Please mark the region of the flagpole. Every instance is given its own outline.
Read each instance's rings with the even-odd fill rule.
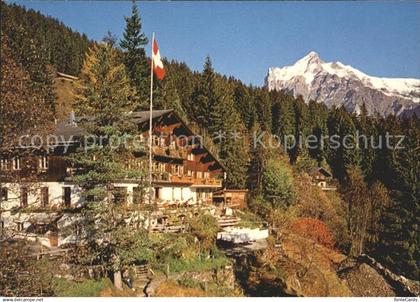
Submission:
[[[153,114],[152,116],[153,104],[153,56],[154,36],[154,32],[152,33],[151,54],[151,72],[150,93],[150,106],[149,115],[150,113],[149,120],[149,206],[151,206],[152,202],[152,120]],[[149,217],[149,230],[151,226],[151,217]]]

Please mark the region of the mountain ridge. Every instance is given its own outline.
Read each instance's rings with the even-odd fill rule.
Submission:
[[[314,100],[321,103],[325,103],[328,107],[334,106],[338,107],[343,106],[350,112],[359,113],[364,103],[369,114],[378,114],[385,116],[390,114],[401,115],[411,115],[420,113],[420,79],[406,78],[390,78],[370,76],[357,69],[339,62],[324,62],[316,52],[312,51],[297,61],[294,65],[281,67],[273,67],[269,68],[265,83],[269,90],[285,90],[296,96],[301,95],[305,101]]]

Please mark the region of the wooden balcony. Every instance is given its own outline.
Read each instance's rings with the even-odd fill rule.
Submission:
[[[194,178],[189,176],[185,176],[171,175],[171,181],[173,182],[186,183],[190,183],[193,185],[198,186],[202,185],[207,186],[217,186],[221,188],[222,184],[221,180],[213,178],[206,179],[202,178]]]
[[[170,180],[171,182],[182,183],[186,183],[193,184],[194,182],[194,178],[192,177],[187,176],[183,175],[170,175]]]
[[[193,185],[198,186],[202,185],[205,186],[210,186],[221,187],[222,185],[222,181],[218,179],[212,178],[207,179],[201,178],[195,178],[190,176],[184,175],[175,175],[165,172],[163,173],[154,173],[153,175],[154,181],[159,182],[159,181],[163,182],[185,184]]]
[[[194,181],[193,185],[197,185],[214,186],[221,187],[222,185],[222,181],[218,179],[213,178],[205,179],[195,178]]]
[[[153,154],[156,155],[165,156],[175,158],[183,158],[181,159],[187,158],[187,156],[188,154],[186,149],[180,148],[169,147],[153,146]]]

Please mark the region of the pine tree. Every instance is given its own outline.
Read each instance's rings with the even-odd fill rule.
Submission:
[[[287,95],[277,94],[273,103],[273,108],[272,112],[273,118],[272,117],[273,123],[273,134],[277,135],[282,139],[288,135],[294,135],[295,124],[294,115],[293,105],[293,101],[291,97]]]
[[[347,174],[347,167],[359,166],[361,158],[360,155],[360,150],[357,146],[355,141],[356,135],[356,128],[349,114],[342,106],[341,108],[332,110],[328,119],[328,134],[330,139],[328,143],[328,158],[327,160],[333,171],[334,176],[341,181],[343,181]],[[345,140],[346,136],[349,140]]]
[[[194,120],[194,109],[195,101],[192,96],[194,90],[197,85],[198,79],[198,75],[193,73],[188,67],[185,63],[180,63],[172,61],[168,70],[171,74],[171,78],[177,91],[178,97],[179,95],[181,105],[183,109],[187,114],[186,121]]]
[[[258,121],[262,129],[262,130],[266,131],[269,133],[273,132],[272,131],[272,106],[270,97],[268,91],[265,89],[256,89],[254,95],[256,107],[257,114],[258,118]]]
[[[117,51],[105,42],[90,49],[82,69],[82,81],[75,104],[78,115],[86,117],[80,121],[89,139],[83,146],[84,150],[74,155],[71,160],[78,172],[70,179],[80,186],[86,201],[84,212],[85,221],[84,226],[87,233],[88,246],[91,257],[87,260],[96,262],[114,273],[114,282],[117,287],[121,286],[121,270],[133,260],[147,259],[151,255],[146,243],[147,237],[144,230],[137,228],[133,233],[133,226],[126,222],[131,218],[123,204],[118,201],[120,194],[113,184],[125,179],[137,180],[141,189],[144,172],[127,163],[135,161],[134,152],[139,151],[135,144],[130,144],[129,135],[135,134],[136,127],[128,114],[136,107],[135,98],[135,93],[126,74],[124,65],[119,62]]]
[[[295,119],[294,124],[295,128],[294,131],[294,135],[296,144],[289,152],[292,163],[295,163],[299,155],[306,152],[306,147],[304,142],[310,133],[309,116],[308,107],[300,95],[293,104],[294,116]]]
[[[246,184],[246,175],[248,159],[248,146],[246,134],[246,130],[234,103],[233,85],[230,85],[225,77],[221,77],[215,73],[212,64],[210,57],[206,57],[203,71],[193,93],[193,104],[192,109],[196,122],[207,131],[213,137],[214,141],[218,148],[220,158],[227,168],[227,176],[226,185],[230,188],[245,188]]]
[[[52,66],[58,71],[74,75],[78,75],[82,64],[85,52],[91,43],[86,35],[75,32],[57,20],[50,17],[44,16],[42,14],[31,9],[28,10],[16,4],[7,4],[0,1],[1,13],[2,30],[9,39],[11,44],[18,42],[32,43],[37,45],[37,49],[44,57],[47,64]],[[13,52],[14,58],[18,63],[21,63],[17,56],[20,52],[29,49],[22,46],[17,47],[10,45]],[[17,36],[22,29],[28,34],[25,41],[19,40]]]
[[[401,128],[400,121],[394,116],[391,115],[386,118],[375,118],[376,122],[376,132],[375,145],[380,147],[375,149],[375,153],[372,171],[372,175],[370,176],[370,180],[378,180],[384,184],[388,189],[392,190],[398,186],[395,181],[398,177],[392,163],[395,155],[395,150],[386,147],[386,135],[400,135],[403,133],[403,129]]]
[[[243,121],[247,129],[254,127],[257,122],[257,115],[255,106],[254,101],[251,95],[252,88],[247,87],[238,81],[233,85],[235,86],[234,91],[234,96],[236,108],[240,114]]]
[[[261,133],[261,130],[257,124],[250,130],[252,137],[250,141],[250,160],[248,168],[247,177],[247,187],[253,197],[258,196],[262,194],[262,174],[265,166],[267,155],[267,148],[265,147],[267,144],[267,137],[265,136],[262,137],[262,144],[258,144],[254,143]]]
[[[165,79],[162,83],[159,88],[159,92],[160,92],[156,98],[154,98],[154,107],[158,109],[172,109],[180,116],[183,121],[188,121],[187,114],[182,104],[181,99],[176,84],[175,78],[176,76],[172,67],[169,64],[166,68],[166,72]]]
[[[128,74],[131,81],[131,85],[135,88],[140,101],[139,108],[146,107],[149,94],[149,67],[144,47],[148,44],[148,39],[142,31],[142,27],[141,20],[136,3],[133,0],[131,17],[125,17],[126,27],[123,36],[123,38],[120,42],[120,46],[123,51],[123,60]]]
[[[322,104],[318,103],[314,101],[309,101],[309,113],[311,120],[311,135],[316,136],[317,143],[309,146],[309,154],[317,161],[319,166],[325,163],[327,154],[326,149],[323,143],[325,138],[328,134],[327,122],[328,118],[328,110],[326,106]]]
[[[226,98],[220,105],[221,112],[220,113],[220,117],[224,120],[219,131],[226,134],[226,140],[221,142],[219,146],[219,155],[223,162],[227,168],[227,175],[226,186],[229,188],[242,189],[246,187],[248,163],[248,148],[249,146],[245,128],[240,119],[239,115],[236,111],[233,104],[232,98]]]
[[[285,149],[290,157],[293,150],[293,145],[296,141],[295,134],[295,123],[294,104],[293,106],[294,101],[291,96],[280,93],[274,95],[273,103],[272,116],[273,134],[277,136],[280,140],[283,145],[284,151]]]
[[[403,149],[395,150],[392,155],[392,167],[395,172],[392,187],[392,202],[387,212],[383,217],[384,228],[380,236],[380,241],[376,250],[376,254],[386,265],[402,275],[417,280],[419,279],[420,269],[419,261],[420,257],[420,240],[419,236],[420,228],[419,229],[420,221],[418,213],[420,212],[420,155],[418,151],[420,146],[420,129],[417,117],[412,119],[404,121],[403,125],[406,130],[406,135],[404,141]]]
[[[171,79],[167,74],[165,80],[165,81],[162,86],[161,91],[162,89],[162,94],[161,98],[160,105],[157,105],[157,108],[168,109],[174,109],[180,116],[185,118],[186,114],[181,104],[180,96],[179,96],[177,88],[175,86],[173,79]]]
[[[215,125],[212,120],[210,116],[214,106],[217,102],[219,97],[221,97],[217,90],[216,83],[216,75],[213,68],[211,60],[209,56],[207,56],[203,68],[203,72],[201,73],[199,81],[193,91],[192,96],[192,102],[191,107],[194,118],[199,125],[204,128],[209,130],[210,134],[211,132],[218,131],[219,125]]]
[[[378,133],[373,119],[368,116],[367,110],[365,105],[363,104],[361,111],[359,116],[354,116],[354,124],[355,124],[360,137],[360,148],[361,162],[360,160],[362,170],[367,180],[372,179],[374,164],[376,157],[376,150],[372,147],[378,144]]]

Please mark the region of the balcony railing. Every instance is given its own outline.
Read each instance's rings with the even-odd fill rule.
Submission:
[[[205,185],[220,186],[222,185],[222,181],[218,179],[213,178],[205,179],[195,178],[194,181],[194,185]]]
[[[178,148],[167,146],[163,147],[159,146],[154,146],[153,149],[153,154],[158,155],[172,157],[179,158],[183,158],[181,159],[187,158],[188,154],[186,149]]]
[[[212,178],[205,179],[203,178],[195,178],[191,176],[171,174],[167,172],[162,172],[164,173],[154,173],[153,176],[154,181],[174,182],[175,183],[185,183],[193,185],[203,185],[216,186],[220,186],[222,185],[222,181],[218,179]]]

